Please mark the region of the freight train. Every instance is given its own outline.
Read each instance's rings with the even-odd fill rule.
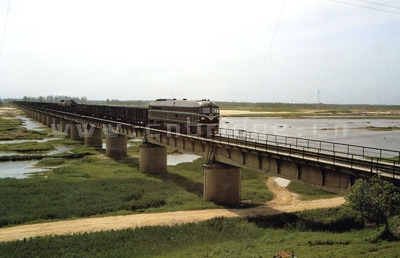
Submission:
[[[213,135],[218,133],[219,122],[220,118],[219,106],[207,99],[197,100],[194,101],[185,99],[181,100],[173,99],[158,99],[149,103],[148,108],[118,106],[96,105],[77,104],[74,100],[62,100],[58,103],[39,102],[16,102],[17,104],[24,105],[24,103],[28,106],[56,110],[63,112],[74,113],[84,116],[94,117],[106,120],[111,120],[140,126],[172,131],[184,134],[200,135],[205,137]]]

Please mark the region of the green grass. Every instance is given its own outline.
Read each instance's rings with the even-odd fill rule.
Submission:
[[[268,177],[267,174],[262,172],[249,170],[243,168],[241,178],[241,189],[242,199],[251,201],[252,205],[260,205],[273,199],[273,194],[266,186],[266,181]]]
[[[340,233],[328,230],[315,230],[301,222],[307,220],[310,226],[314,219],[328,214],[316,211],[313,215],[302,212],[290,215],[292,222],[287,222],[278,227],[273,220],[288,220],[288,214],[278,215],[272,219],[260,218],[249,219],[243,218],[217,218],[202,222],[171,226],[164,226],[146,227],[114,231],[105,231],[93,233],[77,234],[70,236],[51,236],[0,243],[0,253],[5,257],[271,257],[279,251],[294,251],[297,257],[399,257],[400,251],[400,243],[396,241],[389,242],[379,239],[380,231],[374,227],[362,229],[355,228]],[[329,215],[334,217],[341,211],[331,210]],[[395,218],[391,223],[399,223],[399,218]]]
[[[294,182],[292,181],[287,187],[289,191],[296,193],[301,195],[301,199],[304,200],[312,200],[321,199],[334,198],[340,196],[337,194],[333,193],[320,189],[305,185],[305,184],[298,182]]]
[[[169,173],[157,175],[146,175],[139,172],[138,147],[139,143],[134,143],[128,150],[133,156],[122,158],[109,158],[104,155],[104,150],[95,150],[91,148],[77,147],[72,153],[58,154],[40,161],[36,166],[55,167],[49,171],[34,175],[27,179],[0,179],[0,196],[5,198],[0,198],[0,225],[4,226],[21,224],[36,221],[55,220],[99,215],[126,214],[142,212],[164,212],[180,210],[189,210],[213,208],[220,207],[203,199],[203,165],[205,160],[201,158],[193,162],[184,163],[168,167]],[[266,174],[245,169],[242,174],[242,199],[250,200],[255,205],[263,204],[272,198],[272,194],[265,185]],[[137,196],[130,199],[129,196]]]
[[[63,159],[44,159],[37,165],[42,166],[58,166],[48,172],[44,172],[27,179],[0,179],[0,226],[14,225],[36,221],[53,220],[100,215],[125,214],[144,212],[160,212],[195,209],[218,208],[213,203],[207,202],[202,198],[202,182],[198,180],[202,175],[202,171],[191,171],[189,167],[183,174],[187,173],[188,177],[173,172],[163,175],[150,176],[139,173],[139,159],[131,157],[112,159],[105,156],[102,150],[99,151],[82,147],[77,149],[71,154],[54,155]]]
[[[50,129],[42,131],[34,131],[28,130],[22,127],[22,123],[21,120],[17,119],[8,119],[0,118],[0,140],[5,140],[26,139],[41,139],[46,138],[51,134],[51,130]]]
[[[55,149],[52,143],[48,142],[44,142],[40,143],[36,142],[23,142],[25,143],[7,144],[1,144],[0,147],[0,151],[8,151],[27,152],[28,152],[49,151]]]
[[[400,130],[400,127],[395,126],[379,127],[373,126],[364,127],[367,129],[367,130],[374,131],[391,131]]]

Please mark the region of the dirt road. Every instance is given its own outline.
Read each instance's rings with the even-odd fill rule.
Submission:
[[[279,214],[285,212],[292,212],[310,209],[336,207],[346,202],[342,197],[330,199],[326,199],[310,201],[300,201],[297,195],[291,193],[285,188],[279,186],[276,182],[274,177],[268,177],[267,186],[274,192],[275,198],[264,205],[258,207],[246,209],[221,209],[190,211],[183,211],[152,214],[140,214],[121,216],[116,216],[97,218],[89,218],[72,220],[19,226],[0,229],[0,241],[9,241],[40,236],[53,235],[60,235],[118,229],[134,228],[143,226],[170,225],[202,221],[217,217],[236,217],[268,215]]]

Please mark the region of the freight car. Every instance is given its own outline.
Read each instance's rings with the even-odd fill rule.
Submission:
[[[175,131],[184,134],[191,134],[205,136],[210,136],[218,133],[219,122],[220,118],[219,107],[214,103],[209,100],[205,99],[197,101],[190,101],[185,99],[181,100],[171,99],[158,99],[149,103],[148,113],[148,123],[158,127],[161,129]]]
[[[213,135],[218,133],[219,122],[220,118],[219,107],[214,103],[205,99],[193,101],[188,100],[166,99],[158,99],[155,101],[150,102],[148,108],[129,107],[121,106],[94,105],[78,104],[73,100],[62,100],[58,103],[38,102],[18,102],[21,103],[26,103],[27,106],[45,109],[49,109],[78,114],[84,116],[94,117],[106,120],[110,120],[141,126],[173,131],[183,134],[200,135],[205,137]]]
[[[90,116],[99,118],[103,119],[112,120],[135,125],[146,126],[148,118],[148,109],[146,108],[131,107],[119,106],[93,105],[84,105],[80,104],[82,105],[78,105],[77,112],[82,115]]]

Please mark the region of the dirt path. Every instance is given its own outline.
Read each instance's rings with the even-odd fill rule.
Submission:
[[[89,218],[72,220],[19,226],[0,229],[0,241],[9,241],[27,238],[50,235],[60,235],[100,231],[105,230],[133,228],[143,226],[170,225],[202,221],[217,217],[236,217],[268,215],[279,214],[285,212],[291,212],[309,209],[337,207],[345,202],[343,197],[310,201],[300,201],[297,195],[291,193],[285,188],[280,186],[275,182],[274,177],[270,177],[267,181],[267,186],[274,192],[275,198],[264,205],[258,207],[246,209],[219,209],[192,211],[184,211],[150,214],[140,214],[121,216],[114,216],[98,218]]]

